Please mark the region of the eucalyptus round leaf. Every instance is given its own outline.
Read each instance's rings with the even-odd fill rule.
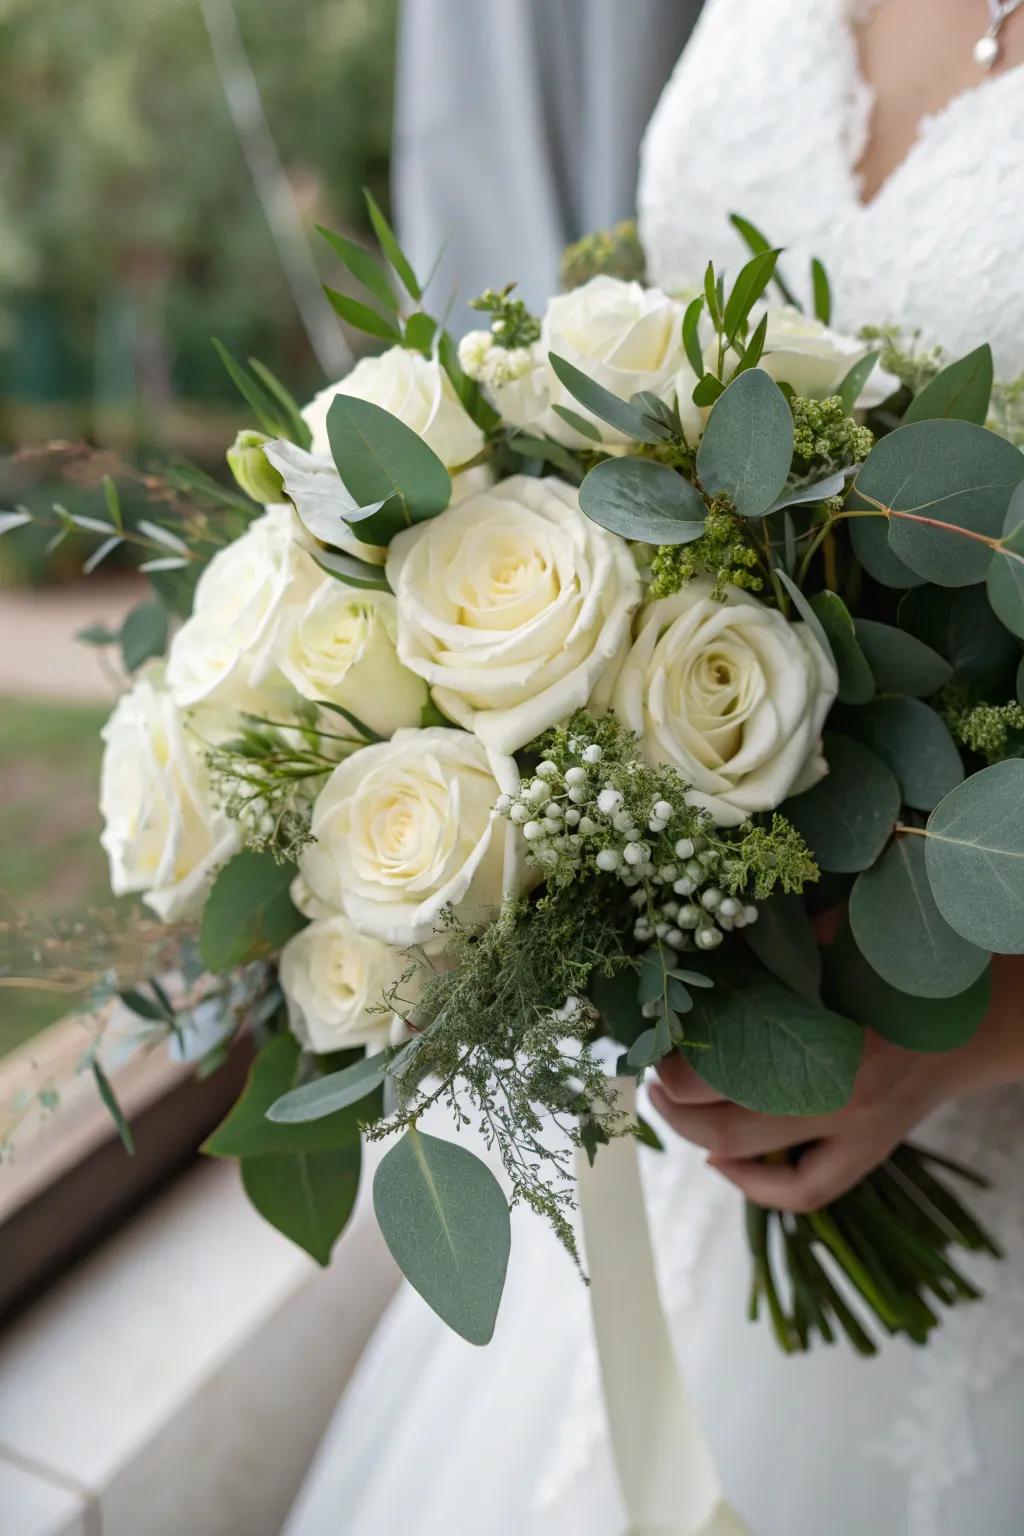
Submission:
[[[889,546],[887,519],[880,515],[851,519],[848,525],[854,554],[869,575],[883,585],[898,589],[912,588],[923,585],[925,578],[915,573],[897,557]],[[847,505],[854,508],[859,504],[854,496]]]
[[[956,419],[983,425],[987,418],[993,383],[993,358],[990,345],[983,345],[945,367],[914,397],[903,418],[904,423],[933,419]]]
[[[992,609],[1005,626],[1019,638],[1024,639],[1024,482],[1015,492],[1007,511],[1000,548],[993,556],[987,577],[987,590]]]
[[[1012,686],[1020,652],[1020,645],[993,613],[985,587],[980,585],[955,590],[928,585],[923,585],[901,597],[898,609],[899,625],[945,656],[952,666],[955,679],[964,682],[983,696],[992,697],[1006,696]]]
[[[1011,443],[982,427],[964,421],[928,420],[906,425],[877,441],[854,482],[859,495],[889,512],[888,542],[893,553],[919,575],[940,585],[958,587],[984,580],[991,557],[990,546],[972,534],[993,538],[1000,536],[1010,497],[1024,475],[1024,457]]]
[[[927,873],[938,909],[957,934],[977,945],[1002,953],[1024,953],[1024,760],[1012,759],[993,765],[972,776],[943,799],[929,817],[925,842]]]
[[[331,402],[326,421],[331,451],[342,482],[358,507],[376,509],[357,523],[359,538],[368,543],[386,545],[397,531],[435,516],[447,507],[451,494],[451,479],[445,466],[418,434],[383,408],[354,396],[338,393]]]
[[[770,972],[811,1004],[820,1002],[821,969],[821,954],[801,895],[776,893],[760,904],[757,922],[743,929],[744,939],[753,953]]]
[[[908,694],[915,697],[928,697],[942,688],[952,675],[952,668],[946,659],[913,635],[899,628],[859,617],[855,622],[856,637],[873,673],[879,688],[886,692]]]
[[[850,896],[849,921],[858,946],[870,965],[890,985],[915,997],[950,998],[966,990],[986,969],[989,953],[969,942],[949,925],[936,903],[925,867],[924,836],[902,835],[895,838],[876,865],[859,875]]]
[[[697,1074],[725,1097],[761,1113],[781,1115],[811,1115],[828,1113],[848,1103],[860,1062],[864,1036],[860,1025],[796,994],[750,959],[732,953],[714,970],[715,988],[696,999],[694,1011],[687,1017],[685,1055]]]
[[[485,1345],[492,1336],[507,1269],[511,1241],[509,1207],[500,1185],[486,1164],[463,1147],[411,1128],[387,1153],[378,1167],[373,1186],[374,1209],[383,1235],[391,1253],[413,1287],[451,1328],[472,1343]]]
[[[856,735],[887,764],[900,783],[903,803],[916,809],[928,811],[963,780],[964,770],[960,752],[943,720],[931,707],[915,698],[889,695],[877,698],[851,716]]]
[[[704,533],[705,504],[700,494],[692,484],[668,466],[640,458],[618,457],[601,462],[589,472],[580,488],[580,509],[601,526],[624,538],[658,545],[689,543]]]
[[[881,853],[896,823],[900,804],[900,791],[896,778],[883,761],[861,743],[841,734],[826,734],[823,751],[830,770],[825,778],[811,789],[785,803],[783,811],[807,843],[822,869],[846,874],[867,869]]]
[[[733,379],[711,410],[697,453],[696,470],[705,492],[729,496],[741,517],[757,517],[766,513],[780,496],[790,471],[793,452],[793,417],[785,397],[775,382],[762,369],[749,369]]]
[[[988,1009],[991,995],[991,975],[988,967],[965,991],[949,998],[917,998],[891,986],[873,970],[857,946],[847,923],[824,953],[825,993],[828,1003],[894,1043],[920,1052],[941,1052],[958,1048],[973,1037]]]
[[[826,589],[811,598],[810,604],[828,638],[839,674],[839,702],[852,705],[864,704],[875,693],[875,677],[859,642],[853,620],[841,598],[835,593]]]

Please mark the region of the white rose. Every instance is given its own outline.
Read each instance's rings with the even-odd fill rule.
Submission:
[[[375,937],[361,933],[343,913],[318,917],[286,943],[280,955],[279,976],[287,1004],[290,1028],[306,1049],[318,1054],[364,1046],[370,1051],[386,1048],[392,1036],[392,1013],[380,1010],[409,967],[408,958],[392,946]]]
[[[693,787],[688,799],[710,811],[720,826],[735,826],[753,812],[773,809],[789,796],[808,789],[828,771],[819,744],[823,724],[837,693],[836,670],[805,624],[789,624],[780,613],[731,589],[724,604],[711,600],[712,583],[695,579],[673,596],[650,603],[640,617],[637,637],[619,676],[613,699],[615,713],[641,738],[648,761],[673,767]]]
[[[177,704],[185,708],[208,702],[253,706],[256,692],[274,670],[275,649],[282,620],[290,604],[306,602],[324,577],[300,539],[291,506],[270,507],[241,537],[214,555],[197,583],[191,616],[173,638],[168,657],[167,684]]]
[[[282,477],[285,494],[291,498],[304,530],[322,543],[343,551],[372,564],[384,564],[386,548],[362,542],[354,533],[359,524],[348,524],[345,515],[357,510],[357,504],[345,487],[331,456],[313,454],[282,438],[265,445],[265,456]]]
[[[305,604],[296,607],[290,622],[284,625],[276,658],[282,673],[303,697],[312,701],[324,700],[344,706],[380,735],[390,736],[398,727],[418,724],[428,695],[424,682],[400,664],[397,653],[397,619],[395,599],[389,592],[354,589],[328,575]]]
[[[166,922],[189,918],[199,912],[215,872],[240,847],[239,827],[213,804],[201,744],[188,729],[178,708],[161,684],[159,667],[141,672],[132,689],[119,700],[101,733],[104,745],[99,806],[105,823],[100,840],[108,856],[113,894],[142,893],[147,904]]]
[[[849,370],[872,350],[872,344],[837,333],[816,319],[790,307],[769,307],[765,345],[759,366],[778,382],[788,383],[797,394],[805,398],[822,399],[835,394]],[[899,387],[899,380],[876,363],[856,404],[865,409],[877,406]]]
[[[439,708],[499,752],[514,753],[547,728],[587,703],[609,668],[617,663],[641,594],[635,560],[626,542],[604,530],[580,513],[577,491],[557,479],[516,476],[392,539],[386,570],[398,602],[399,659],[429,682]]]
[[[485,436],[463,407],[445,370],[435,358],[429,358],[397,344],[382,354],[362,359],[346,378],[321,390],[301,413],[312,434],[311,453],[330,457],[331,451],[327,428],[327,414],[334,399],[339,393],[365,400],[390,412],[424,440],[451,473],[474,458],[484,448]]]
[[[541,347],[545,356],[553,351],[625,401],[638,391],[649,391],[667,400],[674,399],[676,373],[683,359],[680,305],[660,290],[606,276],[598,276],[572,291],[552,298],[542,323]],[[591,415],[552,374],[551,403],[564,406],[595,422],[606,445],[628,445],[632,440]],[[553,439],[573,447],[593,447],[593,441],[579,434],[551,409],[540,424]]]
[[[312,822],[314,841],[301,855],[300,871],[315,899],[345,912],[361,931],[398,945],[425,942],[438,927],[442,910],[450,904],[466,922],[479,922],[493,916],[504,895],[518,889],[520,879],[515,829],[492,810],[500,793],[516,794],[519,782],[514,760],[489,751],[479,739],[463,731],[441,728],[399,730],[390,741],[360,749],[335,769],[316,801]]]

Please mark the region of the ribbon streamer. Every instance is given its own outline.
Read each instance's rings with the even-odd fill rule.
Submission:
[[[592,1167],[582,1148],[577,1154],[578,1191],[590,1285],[590,1300],[614,1459],[630,1525],[627,1536],[749,1536],[748,1529],[723,1499],[721,1481],[706,1437],[684,1387],[659,1292],[640,1174],[636,1138],[625,1135],[600,1148]],[[617,1078],[617,1107],[632,1120],[636,1113],[636,1084],[632,1078]]]

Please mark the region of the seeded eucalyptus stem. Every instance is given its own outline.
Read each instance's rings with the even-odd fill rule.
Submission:
[[[939,1168],[984,1188],[986,1182],[971,1170],[906,1143],[858,1186],[823,1210],[796,1216],[747,1204],[746,1227],[753,1265],[748,1317],[757,1318],[764,1298],[777,1342],[786,1354],[808,1351],[816,1335],[832,1344],[840,1330],[859,1353],[868,1357],[878,1350],[869,1328],[870,1318],[885,1335],[899,1334],[923,1345],[947,1308],[978,1299],[981,1293],[953,1261],[956,1250],[1001,1256],[997,1245],[939,1176]],[[773,1251],[782,1256],[787,1284],[785,1294],[773,1266]],[[858,1316],[858,1307],[867,1309],[868,1318]]]

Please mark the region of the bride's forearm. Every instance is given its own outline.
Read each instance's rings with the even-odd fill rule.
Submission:
[[[996,955],[992,963],[992,996],[990,1008],[975,1037],[965,1046],[951,1054],[949,1063],[954,1094],[967,1093],[1024,1080],[1024,956]]]

